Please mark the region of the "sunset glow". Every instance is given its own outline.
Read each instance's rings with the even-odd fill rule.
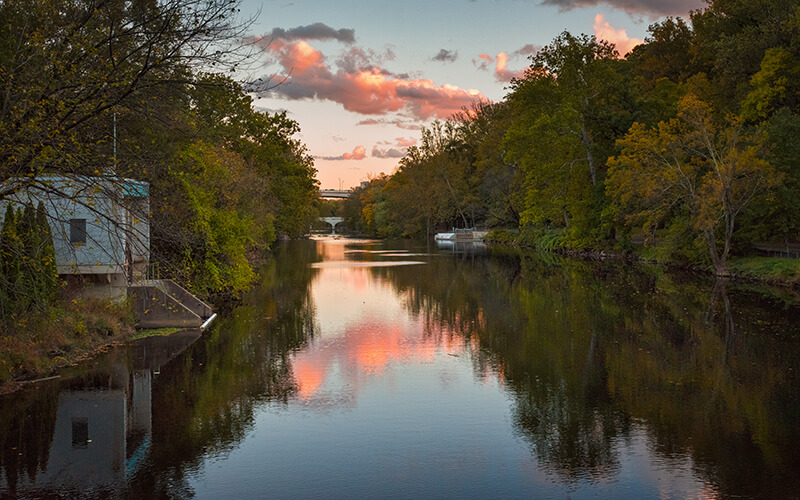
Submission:
[[[264,69],[261,77],[266,84],[253,83],[257,108],[272,111],[284,110],[301,125],[300,139],[309,146],[322,188],[351,187],[368,178],[393,171],[410,146],[420,139],[420,128],[468,109],[477,101],[502,101],[511,80],[523,78],[532,56],[565,29],[573,33],[591,33],[616,45],[621,57],[644,39],[648,25],[665,14],[686,16],[691,9],[703,6],[702,0],[646,1],[548,0],[544,2],[503,4],[502,9],[479,2],[456,2],[445,0],[434,4],[415,2],[401,10],[387,9],[384,3],[365,4],[347,14],[326,4],[286,4],[261,17],[262,23],[247,40],[259,50]],[[373,20],[391,18],[391,23],[377,23]],[[397,130],[407,131],[399,141]]]
[[[594,22],[594,30],[597,37],[608,41],[614,44],[621,55],[625,56],[635,46],[643,43],[643,40],[629,37],[625,29],[617,29],[611,26],[609,22],[607,22],[602,14],[596,14]]]

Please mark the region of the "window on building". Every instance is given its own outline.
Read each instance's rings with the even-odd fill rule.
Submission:
[[[87,239],[86,230],[86,219],[70,219],[70,243],[86,243]]]

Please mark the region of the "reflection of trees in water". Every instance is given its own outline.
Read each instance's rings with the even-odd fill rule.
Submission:
[[[650,450],[666,459],[690,457],[699,472],[726,495],[766,492],[783,497],[786,491],[800,491],[800,479],[786,475],[800,465],[800,453],[792,445],[800,435],[800,399],[796,395],[800,380],[800,315],[794,302],[775,300],[767,292],[718,282],[613,262],[599,263],[508,254],[500,258],[430,259],[423,277],[409,269],[389,268],[378,271],[391,280],[412,313],[424,316],[430,332],[444,340],[460,339],[478,359],[477,370],[496,367],[514,397],[513,426],[530,444],[542,467],[568,480],[581,477],[605,478],[619,467],[615,442],[630,437],[632,420],[644,422]]]
[[[5,479],[0,484],[0,493],[15,497],[20,476],[25,475],[30,482],[34,482],[38,471],[46,467],[49,457],[50,446],[53,436],[58,405],[60,388],[53,384],[46,384],[38,391],[24,391],[18,394],[0,397],[0,478]]]
[[[261,269],[261,282],[245,300],[243,305],[238,307],[180,359],[163,370],[153,387],[153,446],[147,465],[130,481],[129,494],[133,495],[139,491],[152,491],[154,496],[193,496],[186,479],[187,471],[196,470],[207,457],[227,453],[242,441],[253,425],[254,414],[259,407],[268,402],[286,403],[297,388],[292,378],[290,359],[291,353],[305,346],[315,331],[313,304],[309,296],[311,280],[316,272],[307,264],[315,259],[314,249],[308,245],[291,244],[279,250],[279,256]]]
[[[568,482],[572,480],[610,480],[619,469],[619,461],[616,450],[615,441],[621,436],[627,436],[629,429],[629,419],[621,412],[615,411],[609,402],[597,403],[584,395],[569,394],[570,390],[565,384],[551,385],[534,381],[528,383],[515,383],[512,388],[515,404],[513,411],[515,430],[528,441],[542,468],[557,475]]]

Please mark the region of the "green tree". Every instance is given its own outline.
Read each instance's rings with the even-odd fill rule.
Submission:
[[[613,150],[614,140],[626,131],[630,121],[620,69],[622,62],[612,44],[586,35],[575,36],[565,32],[532,58],[533,62],[523,79],[512,82],[512,91],[508,98],[513,118],[505,138],[506,162],[518,165],[525,175],[525,209],[521,217],[522,228],[538,230],[549,227],[566,227],[566,243],[577,246],[587,246],[609,235],[608,226],[603,224],[602,215],[607,203],[603,188],[606,158]]]
[[[754,121],[767,119],[777,110],[785,107],[794,112],[800,111],[800,61],[789,51],[780,47],[774,47],[767,50],[761,62],[760,70],[751,78],[752,89],[745,99],[742,104],[742,115],[744,119]]]
[[[711,106],[690,91],[680,102],[678,118],[658,124],[655,129],[636,123],[619,143],[621,153],[609,161],[608,191],[629,223],[642,223],[647,233],[682,207],[688,212],[689,228],[705,242],[709,257],[718,275],[729,275],[727,263],[737,219],[754,197],[777,183],[780,177],[763,158],[763,134],[748,134],[735,116],[722,121],[715,120]],[[700,82],[701,90],[709,82]]]
[[[51,227],[48,218],[43,202],[39,201],[36,210],[36,219],[35,223],[37,238],[35,249],[34,258],[37,263],[37,274],[39,295],[44,304],[51,304],[56,299],[59,287],[56,260]]]
[[[161,0],[148,2],[71,0],[17,0],[0,3],[0,128],[0,199],[36,182],[40,174],[46,172],[87,174],[113,172],[110,142],[112,116],[118,110],[148,116],[159,89],[178,88],[193,78],[193,68],[198,66],[233,65],[238,60],[230,43],[240,39],[245,24],[236,21],[237,2],[233,0]]]
[[[22,272],[22,266],[23,244],[17,232],[17,223],[18,215],[14,209],[13,204],[9,203],[6,208],[2,230],[0,232],[0,255],[3,259],[0,263],[0,270],[2,270],[2,277],[0,289],[0,297],[4,326],[10,321],[9,316],[13,315],[17,309],[16,305],[22,290],[23,277]]]
[[[694,11],[691,16],[697,49],[695,53],[698,70],[713,75],[714,86],[720,89],[722,99],[714,105],[727,112],[738,112],[739,105],[749,92],[751,79],[759,70],[768,49],[781,47],[794,51],[800,50],[800,7],[795,0],[763,0],[756,2],[745,0],[711,0],[706,8]]]

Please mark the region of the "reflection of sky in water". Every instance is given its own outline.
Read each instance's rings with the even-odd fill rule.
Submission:
[[[431,339],[424,338],[422,320],[408,316],[389,283],[375,279],[369,267],[397,264],[389,262],[327,262],[333,265],[342,263],[343,267],[324,268],[315,278],[312,295],[319,332],[308,349],[296,354],[292,364],[293,372],[299,387],[299,396],[308,404],[313,404],[314,395],[340,391],[356,391],[369,379],[383,374],[389,365],[395,363],[431,363],[438,347]]]
[[[339,241],[319,245],[325,261],[312,281],[311,300],[315,309],[315,334],[306,348],[290,354],[291,373],[298,390],[287,402],[271,402],[254,415],[254,430],[233,452],[217,461],[210,461],[189,481],[197,498],[216,498],[234,491],[243,498],[267,496],[301,498],[441,497],[456,498],[596,498],[714,498],[714,493],[694,474],[689,457],[660,458],[649,449],[646,428],[634,423],[629,434],[614,444],[618,458],[611,468],[567,477],[539,462],[536,448],[514,428],[512,412],[515,397],[505,385],[503,370],[477,370],[475,362],[478,345],[437,322],[413,316],[385,273],[377,274],[373,267],[399,263],[348,261],[354,250]],[[366,248],[376,255],[379,248]],[[421,273],[430,268],[419,265]]]
[[[328,268],[341,268],[370,267],[392,267],[404,265],[417,265],[424,264],[424,262],[414,261],[383,261],[371,262],[349,261],[342,261],[340,262],[325,262],[313,263],[310,267],[319,269]]]

